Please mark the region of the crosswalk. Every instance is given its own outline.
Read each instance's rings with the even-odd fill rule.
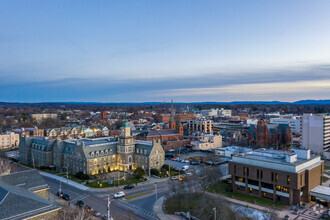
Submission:
[[[126,209],[128,209],[132,211],[134,213],[142,217],[149,219],[156,220],[158,219],[154,213],[150,211],[136,206],[125,201],[125,200],[120,199],[116,201],[118,201],[118,205]]]
[[[71,200],[72,203],[75,203],[76,201],[85,199],[91,195],[85,194],[83,195],[82,195],[76,198]]]

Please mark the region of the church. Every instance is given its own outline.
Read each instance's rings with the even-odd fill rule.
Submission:
[[[65,172],[74,173],[81,172],[92,175],[118,170],[128,172],[140,167],[147,171],[150,169],[161,169],[165,161],[165,153],[159,139],[155,139],[151,141],[147,141],[135,140],[131,134],[130,123],[124,122],[121,128],[121,133],[118,140],[110,137],[102,138],[90,138],[63,140],[53,140],[43,137],[22,137],[19,148],[20,160],[23,164],[28,164],[37,167],[52,167],[59,172]]]

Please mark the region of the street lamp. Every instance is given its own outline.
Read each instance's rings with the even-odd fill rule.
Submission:
[[[215,207],[211,210],[214,211],[214,220],[216,220],[216,207]]]

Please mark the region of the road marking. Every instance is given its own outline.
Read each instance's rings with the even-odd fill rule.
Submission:
[[[118,205],[124,208],[132,210],[134,213],[140,215],[142,217],[148,217],[148,219],[154,219],[154,220],[158,219],[154,213],[149,211],[149,210],[144,209],[136,206],[125,201],[121,199],[120,200],[116,200],[118,201]]]
[[[82,200],[88,197],[89,196],[91,195],[85,194],[87,195],[83,195],[77,198],[72,200],[72,202],[79,201],[77,200]]]

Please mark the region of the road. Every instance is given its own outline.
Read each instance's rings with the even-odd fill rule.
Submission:
[[[120,219],[126,220],[127,219],[153,219],[154,214],[153,211],[153,206],[156,200],[155,185],[153,184],[139,185],[133,189],[129,190],[125,190],[126,197],[144,192],[153,191],[152,193],[129,200],[116,199],[112,199],[110,209],[111,215],[115,220]],[[106,191],[102,192],[84,191],[71,186],[66,184],[62,182],[61,187],[63,192],[68,193],[71,197],[71,204],[73,204],[78,200],[83,200],[85,204],[90,206],[101,213],[102,215],[107,213],[107,197],[119,191],[122,191],[122,189],[114,188],[110,188]],[[47,177],[43,177],[46,182],[50,187],[50,193],[56,194],[60,187],[60,182],[51,178]],[[167,181],[158,183],[157,184],[158,197],[162,195],[168,191],[168,185]]]

